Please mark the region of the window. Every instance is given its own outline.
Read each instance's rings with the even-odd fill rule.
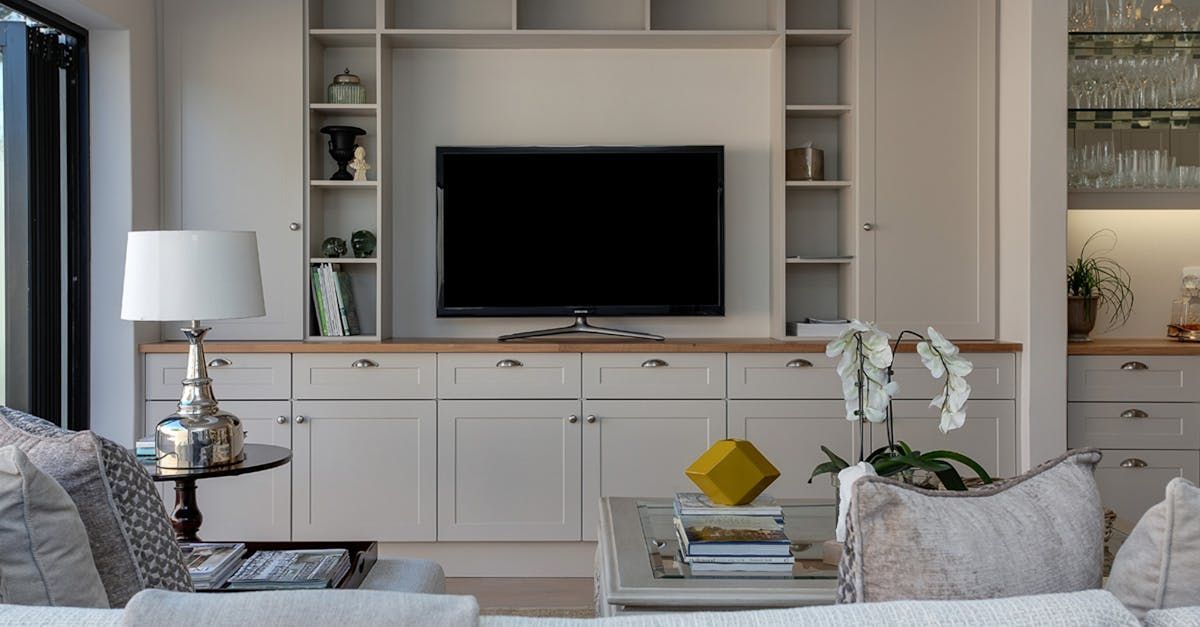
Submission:
[[[0,267],[6,280],[0,299],[0,403],[32,413],[72,429],[87,429],[88,210],[87,123],[87,36],[85,30],[25,0],[0,0],[0,202],[2,206]]]

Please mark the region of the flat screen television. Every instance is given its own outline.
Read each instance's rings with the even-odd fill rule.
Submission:
[[[438,317],[486,316],[724,316],[724,151],[722,146],[540,147],[437,147],[436,156],[438,207]]]

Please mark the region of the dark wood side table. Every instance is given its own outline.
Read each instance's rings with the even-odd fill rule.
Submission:
[[[198,468],[179,469],[159,467],[152,459],[142,459],[143,466],[155,482],[171,481],[175,482],[175,507],[171,514],[171,522],[178,542],[200,542],[198,534],[203,518],[196,499],[196,481],[201,479],[232,476],[268,470],[281,466],[289,462],[292,456],[290,449],[278,446],[259,444],[245,444],[245,460],[236,464]]]

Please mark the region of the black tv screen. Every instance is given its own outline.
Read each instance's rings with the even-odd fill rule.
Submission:
[[[438,225],[438,316],[648,315],[724,315],[724,259],[723,146],[670,146],[664,147],[437,147]]]

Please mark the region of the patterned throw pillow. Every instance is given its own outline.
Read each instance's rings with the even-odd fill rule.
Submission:
[[[6,407],[0,407],[0,446],[13,444],[22,449],[37,466],[60,483],[75,503],[87,530],[94,559],[107,593],[111,607],[122,607],[137,592],[147,587],[179,591],[192,591],[193,587],[161,501],[152,481],[132,454],[119,445],[89,432],[69,432],[41,419]]]
[[[968,492],[923,490],[887,478],[867,477],[855,483],[848,518],[847,540],[839,572],[838,603],[904,600],[948,600],[981,599],[1069,592],[1099,588],[1103,559],[1103,513],[1093,471],[1101,456],[1098,450],[1086,449],[1067,453],[1025,474],[994,486]]]

